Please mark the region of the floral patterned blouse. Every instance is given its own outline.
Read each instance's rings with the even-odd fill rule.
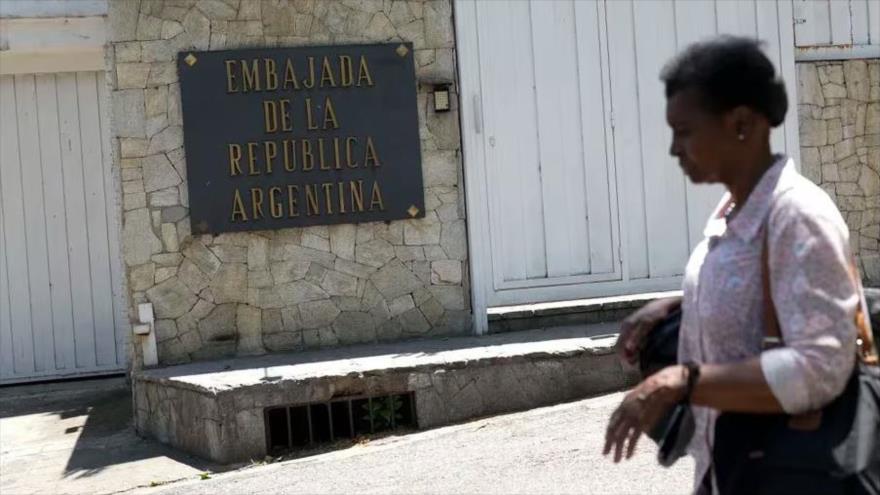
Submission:
[[[694,250],[687,265],[683,283],[683,319],[680,333],[679,360],[703,363],[722,363],[742,361],[759,355],[762,369],[772,391],[787,413],[799,413],[819,408],[830,402],[843,390],[854,365],[856,330],[854,318],[858,303],[858,292],[849,275],[849,231],[836,206],[825,192],[797,172],[791,158],[781,157],[763,176],[737,214],[728,221],[723,214],[731,198],[727,194],[710,218],[704,232],[705,238]],[[770,284],[784,346],[762,352],[762,340],[764,334],[762,260],[765,228],[769,221]],[[696,430],[689,449],[696,462],[695,480],[698,487],[711,463],[711,449],[717,410],[694,406]]]

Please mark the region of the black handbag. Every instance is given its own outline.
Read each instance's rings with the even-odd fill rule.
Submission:
[[[642,377],[647,377],[664,368],[677,364],[677,359],[679,336],[682,314],[681,306],[677,306],[647,334],[639,352],[639,366]]]
[[[859,363],[844,391],[838,398],[822,410],[821,423],[817,430],[792,429],[789,416],[730,413],[721,414],[716,422],[713,452],[713,468],[718,489],[720,494],[791,495],[880,494],[880,427],[878,423],[880,398],[880,374],[877,367]]]
[[[868,322],[880,318],[880,291],[862,291],[865,295],[856,322],[859,332],[860,347],[854,371],[842,394],[820,411],[794,417],[782,414],[763,414],[723,413],[717,418],[713,448],[713,469],[717,488],[720,494],[790,494],[795,495],[880,494],[880,370],[876,362],[875,337]],[[782,343],[770,291],[765,238],[764,261],[765,324],[768,340]],[[858,285],[858,271],[852,266],[853,278]]]
[[[880,314],[880,288],[863,288],[863,292],[865,297],[865,303],[871,324],[873,335],[873,341],[875,344],[880,341]]]
[[[686,449],[694,432],[695,425],[693,415],[689,404],[681,403],[676,405],[659,420],[652,429],[645,433],[658,444],[658,463],[668,468],[686,454]],[[666,367],[677,364],[679,334],[682,316],[681,306],[674,309],[647,334],[639,353],[639,368],[643,379]]]

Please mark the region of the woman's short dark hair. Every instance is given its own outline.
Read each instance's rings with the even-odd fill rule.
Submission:
[[[700,93],[706,109],[714,113],[720,113],[741,105],[750,107],[765,116],[773,127],[780,125],[784,120],[788,105],[784,83],[776,74],[773,64],[761,50],[761,44],[756,40],[742,37],[723,36],[691,44],[663,67],[660,78],[665,84],[665,93],[667,98],[687,89],[695,89]]]

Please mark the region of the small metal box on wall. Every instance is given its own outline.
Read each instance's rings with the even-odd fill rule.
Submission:
[[[196,234],[416,218],[425,216],[413,50],[410,43],[385,44],[252,49],[205,52],[181,52],[178,57],[192,230]]]

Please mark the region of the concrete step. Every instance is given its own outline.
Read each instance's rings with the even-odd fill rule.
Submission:
[[[519,305],[496,307],[488,309],[489,334],[562,326],[616,322],[653,300],[681,295],[681,290],[630,295]]]
[[[136,427],[139,433],[221,464],[262,458],[268,453],[264,410],[275,406],[315,404],[348,397],[413,393],[418,428],[430,428],[483,416],[516,411],[572,400],[623,388],[635,382],[637,374],[622,367],[612,348],[616,341],[617,323],[569,326],[475,337],[465,337],[357,346],[291,354],[278,354],[190,364],[136,372],[133,377]]]

